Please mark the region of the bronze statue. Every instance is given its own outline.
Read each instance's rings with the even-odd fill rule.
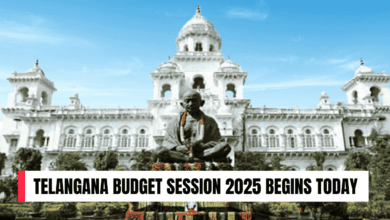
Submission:
[[[213,118],[206,115],[199,108],[204,105],[205,101],[202,99],[200,94],[195,90],[191,90],[184,93],[181,105],[185,110],[181,113],[179,117],[171,121],[167,127],[165,137],[162,146],[157,149],[158,158],[165,162],[191,162],[212,161],[225,162],[227,156],[231,150],[231,147],[225,142],[221,142],[221,137],[217,123]]]

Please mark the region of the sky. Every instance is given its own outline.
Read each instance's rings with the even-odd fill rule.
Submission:
[[[145,1],[86,1],[5,1],[0,5],[0,107],[4,108],[9,93],[14,90],[6,79],[15,71],[24,72],[34,66],[35,61],[39,58],[39,65],[49,80],[53,81],[57,90],[53,96],[52,105],[68,105],[70,95],[78,93],[82,104],[90,108],[147,107],[147,101],[153,98],[153,85],[150,74],[161,64],[177,53],[176,38],[183,25],[194,16],[199,3],[202,15],[212,23],[222,39],[222,54],[241,66],[248,75],[244,89],[244,97],[251,100],[252,107],[292,108],[296,106],[303,109],[312,108],[318,103],[322,90],[328,93],[331,103],[347,102],[347,98],[341,88],[347,80],[351,79],[363,58],[365,65],[377,72],[390,72],[390,27],[390,1],[287,1]]]

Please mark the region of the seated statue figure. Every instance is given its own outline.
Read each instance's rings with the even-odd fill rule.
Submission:
[[[173,120],[168,124],[163,144],[157,150],[157,154],[160,160],[164,162],[193,162],[216,161],[220,162],[225,161],[227,156],[231,150],[231,147],[225,142],[221,142],[221,137],[217,123],[213,118],[206,115],[199,108],[204,105],[205,102],[197,91],[193,90],[188,90],[183,96],[181,104],[185,112],[181,112],[179,117]]]

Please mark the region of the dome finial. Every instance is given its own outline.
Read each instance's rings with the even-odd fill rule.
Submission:
[[[38,59],[37,59],[35,64],[36,66],[37,68],[38,66]]]
[[[170,56],[168,56],[169,61],[170,60]]]
[[[199,3],[197,6],[197,9],[196,13],[199,14],[201,13]]]
[[[228,55],[228,60],[230,60],[230,55]]]
[[[364,66],[364,63],[362,57],[360,60],[362,66]]]

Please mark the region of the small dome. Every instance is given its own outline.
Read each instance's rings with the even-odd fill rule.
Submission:
[[[176,106],[171,104],[172,105],[170,105],[165,109],[164,114],[165,115],[175,115],[179,114],[180,110],[181,109]]]
[[[40,73],[44,75],[44,74],[43,70],[39,68],[38,64],[38,60],[37,60],[34,67],[30,68],[27,72],[28,73]]]
[[[370,68],[363,65],[362,65],[356,70],[355,75],[358,74],[374,74],[375,72]]]
[[[187,34],[188,33],[201,32],[205,31],[220,38],[219,34],[218,33],[214,28],[213,24],[211,22],[204,18],[200,11],[200,9],[198,5],[195,16],[186,23],[181,30],[179,34],[179,37]]]
[[[217,114],[220,115],[231,115],[231,109],[226,105],[224,104],[218,109]]]
[[[239,65],[233,62],[229,59],[230,60],[227,60],[221,64],[220,69],[221,67],[222,71],[227,72],[235,72],[240,71],[240,72],[242,71]]]
[[[167,62],[160,64],[158,68],[155,70],[158,72],[171,72],[180,71],[180,70],[179,66],[175,63],[171,61],[167,61]]]
[[[322,91],[321,96],[321,98],[329,98],[329,97],[325,91]]]
[[[73,94],[70,98],[78,98],[78,94],[76,93],[77,94]]]

